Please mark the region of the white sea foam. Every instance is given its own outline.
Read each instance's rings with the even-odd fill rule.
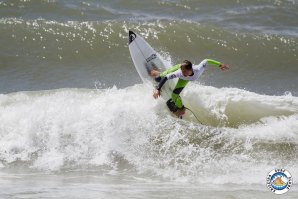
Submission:
[[[164,100],[154,100],[149,92],[151,88],[146,85],[136,85],[123,89],[112,88],[95,90],[67,89],[33,92],[21,92],[4,95],[0,95],[0,159],[2,168],[7,168],[19,165],[33,169],[54,171],[65,169],[105,166],[102,172],[137,171],[136,175],[152,175],[179,181],[190,181],[211,182],[216,184],[233,183],[263,183],[264,179],[259,176],[276,167],[287,167],[292,173],[297,174],[297,158],[293,157],[297,154],[298,126],[297,97],[289,96],[266,96],[237,89],[229,88],[218,89],[213,87],[197,85],[189,85],[184,94],[185,101],[208,125],[200,125],[189,112],[185,120],[180,120],[171,116],[167,110]],[[233,124],[238,122],[242,125],[229,125],[230,114],[228,110],[233,108],[237,110],[233,112]],[[254,116],[250,110],[253,104],[265,114],[256,113]],[[247,114],[252,120],[246,123],[241,123]],[[245,175],[248,171],[252,175]]]

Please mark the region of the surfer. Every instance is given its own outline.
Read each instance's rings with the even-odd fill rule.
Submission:
[[[177,83],[172,93],[171,99],[169,99],[166,103],[170,111],[174,113],[178,117],[182,117],[185,113],[186,108],[184,106],[181,98],[179,94],[180,94],[189,81],[193,81],[198,79],[206,68],[207,64],[218,66],[223,71],[230,68],[226,65],[221,63],[215,60],[209,59],[204,59],[200,64],[193,67],[192,63],[190,61],[186,60],[181,64],[176,65],[163,72],[159,72],[159,71],[154,69],[150,71],[150,76],[155,77],[155,81],[159,83],[156,90],[153,95],[156,100],[160,96],[162,87],[165,83],[168,80],[176,78],[179,78]]]

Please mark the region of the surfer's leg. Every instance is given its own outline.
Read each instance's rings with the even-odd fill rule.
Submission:
[[[182,100],[179,94],[181,93],[185,86],[186,86],[188,82],[187,80],[179,79],[173,91],[172,96],[172,100],[175,104],[178,109],[180,109],[184,107],[183,104]]]

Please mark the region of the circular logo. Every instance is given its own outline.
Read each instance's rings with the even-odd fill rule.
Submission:
[[[267,177],[267,186],[273,193],[277,194],[281,194],[285,193],[291,188],[292,184],[292,177],[290,173],[287,170],[283,169],[275,169],[270,172],[269,173]]]

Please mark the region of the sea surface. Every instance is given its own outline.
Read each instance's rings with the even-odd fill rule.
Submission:
[[[144,199],[161,198],[263,198],[298,198],[298,98],[298,0],[292,0],[85,0],[0,0],[0,199],[34,198],[140,198]],[[188,111],[183,121],[169,114],[164,99],[153,100],[153,85],[143,84],[134,66],[128,50],[128,30],[139,33],[171,66],[187,59],[198,65],[204,58],[212,58],[230,66],[230,70],[222,71],[210,65],[199,80],[189,84],[182,93],[183,102],[195,115]],[[266,187],[266,178],[269,172],[277,168],[285,168],[292,174],[294,184],[288,192],[279,197]]]

